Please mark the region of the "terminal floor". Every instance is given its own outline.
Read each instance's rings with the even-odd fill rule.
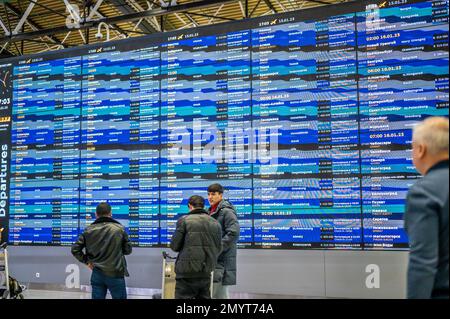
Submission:
[[[23,294],[25,299],[91,299],[91,293],[87,292],[46,290],[36,289],[27,289]],[[237,293],[230,293],[230,297],[234,299],[297,299],[316,299],[313,297],[296,296],[286,295],[271,295],[259,294]],[[152,299],[152,296],[146,295],[128,295],[128,299]],[[110,299],[109,293],[107,298]]]

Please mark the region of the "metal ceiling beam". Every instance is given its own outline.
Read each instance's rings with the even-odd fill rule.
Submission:
[[[284,5],[278,0],[274,0],[281,8],[283,12],[287,12],[288,11]],[[268,2],[265,1],[266,5],[268,3],[270,3],[270,1]]]
[[[17,34],[22,27],[26,21],[32,10],[33,9],[36,2],[31,2],[25,11],[20,18],[20,19],[14,30],[12,30],[12,34]]]
[[[162,32],[162,23],[167,24],[173,29],[175,28],[171,22],[167,18],[164,22],[163,19],[158,20],[155,16],[154,17],[148,18],[143,18],[138,21],[136,25],[139,26],[142,21],[147,21],[148,24],[150,24],[151,28],[155,29],[157,33],[158,32]],[[151,0],[150,1],[146,0],[146,2],[148,7],[149,8],[145,9],[135,0],[124,0],[128,5],[130,7],[135,10],[131,12],[142,12],[146,11],[151,10],[155,7],[153,6],[161,7],[161,4]],[[137,27],[133,28],[135,30],[136,28]],[[147,34],[149,33],[148,31]],[[149,32],[152,33],[154,32]]]
[[[12,52],[8,50],[9,42],[8,42],[1,46],[0,47],[0,57],[4,57],[3,58],[16,56],[16,55],[12,53]]]
[[[0,28],[1,26],[4,31],[5,35],[9,35],[10,32],[9,31],[4,24],[1,18],[1,15],[0,18]]]
[[[214,15],[214,17],[209,20],[208,23],[208,24],[212,24],[212,23],[218,16],[219,12],[223,9],[224,5],[223,3],[217,10]]]
[[[255,11],[259,6],[262,0],[259,0],[251,12],[249,16],[249,17],[253,17],[252,16]]]
[[[41,40],[30,39],[27,39],[23,40],[23,41],[35,43],[44,44],[50,46],[60,46],[60,44],[57,44],[53,42]]]
[[[178,13],[173,14],[175,15],[175,16],[179,21],[185,25],[192,25],[192,22],[190,23],[185,22]]]
[[[25,33],[0,38],[0,43],[3,43],[7,41],[20,41],[41,36],[55,34],[64,33],[71,30],[91,28],[98,26],[99,23],[103,22],[108,24],[125,22],[138,20],[144,18],[150,17],[165,16],[165,15],[175,13],[204,8],[231,2],[235,2],[237,0],[203,0],[175,6],[162,9],[161,8],[123,15],[123,16],[112,17],[100,19],[93,21],[82,23],[79,28],[74,28],[70,29],[65,26]]]
[[[169,19],[165,19],[165,21],[159,21],[169,25],[172,31],[173,30],[177,28],[173,25],[173,24]],[[151,3],[156,6],[160,8],[162,8],[162,6],[161,1],[157,2],[153,1]],[[185,23],[183,19],[182,19],[178,13],[173,14],[179,19]],[[157,21],[156,17],[153,17],[154,21]],[[129,1],[135,2],[135,0],[126,0]],[[193,23],[191,22],[188,24],[190,25]],[[169,2],[171,2],[170,0]]]
[[[137,12],[124,0],[108,0],[108,2],[112,4],[123,14],[131,14]],[[153,33],[158,32],[148,21],[144,20],[142,20],[138,26],[140,30],[146,33]]]
[[[238,2],[242,15],[243,18],[246,18],[246,12],[244,8],[244,4],[243,6],[242,1],[240,1]]]
[[[6,16],[8,25],[8,30],[9,28],[10,34],[9,33],[8,37],[11,37],[11,32],[13,28],[12,29],[11,21],[8,10],[7,10],[6,6],[6,2],[3,2],[3,6],[5,11]],[[19,55],[21,55],[23,54],[20,50],[16,43],[11,41],[7,41],[5,42],[13,43],[16,50]]]
[[[236,19],[223,17],[218,16],[214,15],[203,14],[190,12],[185,12],[190,15],[204,17],[213,19],[217,19],[229,21],[236,21]]]
[[[128,32],[122,28],[115,24],[111,24],[112,29],[118,32],[127,37],[128,36]],[[95,14],[96,14],[101,18],[105,18],[106,16],[99,8],[95,11],[92,11],[93,16]]]
[[[34,3],[34,4],[39,6],[51,12],[56,15],[60,16],[64,18],[66,18],[66,15],[55,10],[54,10],[46,5],[44,5],[39,3],[38,4],[36,0],[24,0],[30,3]]]
[[[264,2],[270,10],[271,9],[274,13],[278,13],[277,9],[274,6],[270,1],[271,0],[264,0]]]
[[[87,18],[87,20],[88,20],[92,19],[95,14],[97,14],[99,7],[102,5],[103,1],[104,0],[97,0],[97,1],[90,12]]]
[[[326,5],[330,5],[331,3],[323,1],[317,0],[308,0],[306,1],[310,2]]]
[[[199,26],[199,23],[188,13],[184,13],[184,14],[190,22],[194,24],[195,26]]]
[[[186,12],[187,11],[200,9],[213,6],[231,2],[235,2],[238,0],[201,0],[169,7],[165,8],[161,8],[139,12],[131,14],[127,14],[123,16],[109,18],[107,19],[116,22],[124,22],[136,20],[143,18],[150,17],[156,17],[176,13]],[[94,23],[99,23],[103,21],[99,20]]]
[[[23,14],[20,10],[16,8],[12,5],[6,2],[5,7],[15,15],[20,18]],[[34,19],[28,18],[26,22],[30,25],[31,28],[38,30],[42,30],[42,27],[33,20]],[[69,47],[53,36],[49,35],[47,37],[56,44],[61,45],[65,48]]]

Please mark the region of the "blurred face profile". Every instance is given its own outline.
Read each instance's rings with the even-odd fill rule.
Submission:
[[[415,167],[420,174],[424,175],[435,165],[441,161],[449,159],[449,122],[448,118],[442,117],[429,117],[417,125],[413,128],[412,149],[412,160]]]
[[[211,206],[213,206],[219,203],[223,198],[223,194],[222,194],[218,192],[208,192],[208,200]]]

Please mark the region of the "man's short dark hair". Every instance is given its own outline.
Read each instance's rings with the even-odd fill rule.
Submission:
[[[203,197],[196,195],[194,195],[189,198],[188,204],[195,208],[204,208],[205,204],[205,200]]]
[[[222,185],[217,183],[216,183],[214,184],[213,184],[209,186],[207,191],[209,192],[207,193],[214,193],[216,192],[222,194],[224,193],[224,189]]]
[[[99,217],[103,217],[108,216],[111,214],[111,207],[108,203],[104,202],[102,203],[100,203],[96,208],[96,212]]]

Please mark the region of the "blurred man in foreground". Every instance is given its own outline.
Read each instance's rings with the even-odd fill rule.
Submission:
[[[424,176],[411,187],[408,193],[405,216],[405,228],[409,237],[410,248],[407,281],[407,297],[424,299],[433,298],[449,298],[449,119],[440,117],[430,117],[415,127],[413,132],[412,151],[413,162],[418,172]]]

